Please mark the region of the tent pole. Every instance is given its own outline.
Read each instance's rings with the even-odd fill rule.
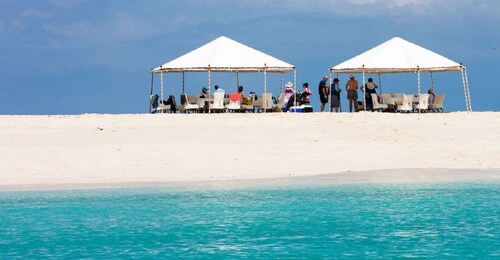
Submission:
[[[283,79],[284,75],[282,71],[281,75],[280,84],[280,93],[284,92],[283,91],[283,81],[284,77]]]
[[[466,107],[466,111],[469,112],[469,103],[467,91],[465,77],[465,70],[463,65],[461,69],[462,80],[464,91],[465,101]]]
[[[296,67],[294,67],[293,74],[294,72],[293,78],[294,76],[294,87],[295,91],[293,92],[295,92],[293,96],[294,96],[294,101],[293,105],[294,107],[296,106],[297,98],[297,87],[295,86],[297,86],[296,82],[297,84],[296,75]]]
[[[464,68],[465,80],[466,85],[467,93],[469,104],[469,112],[472,112],[471,99],[470,94],[470,90],[468,80],[467,70],[465,66]]]
[[[364,110],[366,113],[366,96],[365,91],[366,93],[365,84],[365,77],[364,64],[363,66],[362,78],[363,84],[362,82],[363,90],[363,104]],[[356,106],[358,105],[356,104],[355,104]]]
[[[239,71],[237,71],[236,74],[236,81],[237,85],[236,87],[237,89],[240,85],[239,80]]]
[[[419,66],[417,66],[417,82],[418,80],[417,89],[417,94],[419,95],[417,95],[420,100],[421,84],[421,78]],[[420,114],[420,109],[417,109],[419,114]]]
[[[182,75],[182,94],[185,94],[185,74],[183,70]]]
[[[328,105],[328,107],[331,113],[332,111],[333,113],[333,106],[332,108],[333,101],[332,103],[333,99],[332,92],[333,91],[332,86],[333,88],[332,83],[333,85],[332,72],[330,68],[329,73],[329,88],[330,90],[328,95],[331,97],[326,99],[330,101]]]
[[[209,65],[208,74],[208,104],[206,101],[205,105],[208,105],[208,112],[210,115],[210,104],[211,88],[211,72],[210,67]]]
[[[151,79],[150,94],[150,101],[151,99],[153,95],[153,87],[154,75],[153,70],[151,74]],[[149,113],[153,112],[152,111],[152,106],[151,102],[148,103],[150,103],[149,108]]]
[[[264,68],[264,93],[267,93],[267,70],[268,69]],[[266,110],[268,109],[263,109],[264,113],[266,113]],[[261,101],[264,102],[265,102],[265,100]],[[264,106],[266,106],[265,104]]]
[[[163,95],[164,85],[163,72],[160,72],[161,78],[160,84],[161,88],[160,90],[161,100],[162,102],[164,99],[164,93]]]
[[[433,74],[434,73],[430,72],[431,84],[431,89],[435,90],[434,89],[434,81]]]
[[[341,97],[339,92],[339,112],[342,112]],[[337,72],[336,74],[336,78],[338,79],[339,78],[339,74]],[[339,89],[340,87],[340,82],[339,84]]]
[[[264,69],[264,93],[267,93],[267,71],[268,70]]]
[[[381,95],[382,91],[381,76],[381,75],[382,74],[378,73],[379,88],[380,88],[379,92]]]

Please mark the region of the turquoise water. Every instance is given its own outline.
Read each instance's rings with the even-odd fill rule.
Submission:
[[[8,192],[0,192],[0,259],[25,258],[223,258],[406,258],[422,257],[431,258],[500,258],[500,223],[499,219],[500,183],[448,183],[444,184],[339,185],[273,186],[239,188],[174,186],[106,189]]]

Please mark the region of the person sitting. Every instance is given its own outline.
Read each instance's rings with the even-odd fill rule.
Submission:
[[[435,98],[434,89],[432,88],[428,90],[429,97],[428,98],[428,104],[431,105],[433,104]]]
[[[237,91],[243,98],[244,95],[244,90],[243,86],[238,86]]]
[[[152,94],[150,98],[151,109],[151,113],[155,113],[157,108],[159,104],[158,103],[159,96],[156,94]]]
[[[208,92],[208,88],[205,86],[203,86],[201,92],[199,96],[199,98],[208,98],[209,96]]]
[[[293,99],[294,99],[293,95],[295,92],[295,91],[292,86],[293,86],[293,83],[289,82],[285,85],[285,88],[283,92],[283,97],[281,105],[282,109],[283,112],[287,112],[290,107],[293,106]]]
[[[312,96],[312,92],[311,91],[308,87],[308,83],[306,82],[307,83],[303,83],[303,91],[299,94],[301,94],[300,103],[300,105],[303,105],[310,106],[310,96]]]
[[[217,85],[215,85],[214,88],[215,89],[214,93],[223,93],[224,94],[225,93],[224,89],[221,88]]]

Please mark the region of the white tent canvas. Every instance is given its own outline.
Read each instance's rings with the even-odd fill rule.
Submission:
[[[293,71],[295,66],[285,62],[233,40],[223,36],[220,37],[186,54],[153,69],[152,73],[169,72],[201,72],[205,71],[222,72],[260,72],[264,71],[271,72],[284,72]]]
[[[398,37],[395,37],[361,54],[330,68],[330,73],[363,73],[363,82],[364,80],[364,74],[378,74],[391,73],[417,73],[418,77],[418,84],[417,89],[420,94],[420,73],[427,72],[431,73],[431,78],[433,72],[461,71],[462,75],[462,79],[464,91],[466,107],[467,111],[472,111],[470,99],[470,95],[466,69],[463,65],[453,61],[441,55]]]
[[[337,65],[331,68],[331,72],[338,73],[390,73],[417,72],[417,70],[421,72],[433,72],[456,71],[462,70],[462,65],[443,56],[410,42],[398,37],[395,37],[363,53]]]

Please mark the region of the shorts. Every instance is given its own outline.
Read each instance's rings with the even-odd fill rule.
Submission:
[[[358,98],[357,90],[348,90],[347,95],[347,99],[350,100],[357,100]]]
[[[335,95],[330,96],[332,97],[331,107],[339,107],[340,105],[340,101],[339,96]]]

